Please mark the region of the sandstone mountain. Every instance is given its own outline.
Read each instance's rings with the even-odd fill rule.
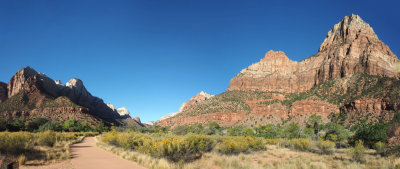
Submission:
[[[318,53],[300,62],[292,61],[282,51],[270,51],[266,53],[265,57],[258,62],[244,69],[235,77],[231,81],[227,91],[237,90],[256,91],[277,91],[287,93],[295,93],[304,92],[316,85],[336,78],[342,78],[357,73],[365,73],[371,75],[376,75],[399,78],[398,68],[399,64],[399,60],[395,54],[380,40],[371,27],[358,16],[354,14],[347,16],[334,26],[328,33],[320,47]]]
[[[111,124],[119,124],[122,117],[105,104],[102,99],[91,95],[85,87],[80,79],[73,78],[69,81],[65,85],[59,81],[55,81],[43,74],[37,72],[28,66],[19,70],[11,79],[5,89],[4,83],[0,83],[0,114],[3,119],[13,119],[19,117],[25,117],[29,118],[42,117],[57,121],[64,121],[69,119],[73,119],[84,122],[88,122],[93,125],[101,120]]]
[[[357,15],[349,15],[344,18],[329,31],[316,54],[300,62],[292,61],[281,51],[270,51],[266,53],[264,58],[244,69],[232,79],[226,92],[218,95],[194,105],[186,106],[184,110],[175,116],[167,119],[161,120],[157,123],[162,126],[174,126],[197,123],[207,123],[213,121],[225,126],[237,126],[241,125],[252,126],[281,123],[291,121],[302,123],[312,114],[320,115],[325,122],[334,121],[349,126],[353,125],[362,119],[373,121],[391,121],[396,112],[400,111],[400,96],[399,59],[377,36],[371,27]]]
[[[205,100],[207,100],[213,97],[214,95],[209,94],[203,91],[202,91],[195,96],[191,97],[191,99],[190,100],[183,103],[182,104],[178,111],[179,112],[171,113],[167,114],[160,118],[160,120],[164,120],[173,117],[182,112],[199,103]]]

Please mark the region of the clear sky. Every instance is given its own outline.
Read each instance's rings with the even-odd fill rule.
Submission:
[[[219,94],[226,90],[230,80],[242,69],[262,58],[269,49],[282,50],[293,60],[300,61],[316,53],[328,31],[345,16],[352,13],[357,14],[373,27],[379,38],[390,47],[395,54],[400,55],[400,14],[397,10],[400,6],[396,1],[349,1],[343,0],[327,1],[323,0],[309,1],[269,1],[245,0],[241,1],[229,0],[166,0],[154,1],[150,0],[130,1],[70,0],[66,1],[56,0],[1,0],[0,5],[0,80],[7,83],[14,73],[23,67],[30,66],[56,80],[60,80],[65,83],[71,78],[80,78],[92,94],[119,107],[127,107],[133,116],[139,116],[145,122],[150,120],[155,121],[165,114],[178,111],[180,104],[202,90],[212,94]]]

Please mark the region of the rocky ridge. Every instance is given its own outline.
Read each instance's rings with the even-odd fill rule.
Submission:
[[[2,117],[11,118],[15,118],[22,115],[28,117],[32,114],[38,114],[43,113],[50,119],[57,117],[61,120],[65,119],[64,116],[68,116],[66,113],[70,112],[78,116],[89,118],[89,116],[93,116],[92,120],[96,122],[93,118],[98,118],[114,124],[119,124],[118,119],[124,118],[114,111],[98,97],[92,96],[85,87],[83,83],[80,79],[73,78],[64,85],[61,81],[55,81],[48,77],[44,74],[36,72],[35,70],[29,67],[26,67],[19,70],[11,79],[7,85],[7,89],[4,88],[4,84],[0,84],[0,97],[2,101],[0,105],[0,112]],[[53,114],[47,112],[47,107],[52,107],[55,113]],[[86,109],[76,109],[75,107],[88,108]],[[5,98],[5,92],[8,93]]]

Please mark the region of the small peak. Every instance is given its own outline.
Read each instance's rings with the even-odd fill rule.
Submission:
[[[54,80],[55,84],[63,86],[64,86],[66,85],[62,83],[61,80],[55,80],[55,82]]]
[[[82,87],[83,85],[83,83],[80,79],[74,78],[70,79],[66,84],[66,86],[71,88],[72,87]]]
[[[335,24],[331,30],[328,33],[326,37],[320,47],[319,52],[323,51],[327,49],[331,46],[334,46],[339,45],[345,43],[350,43],[354,40],[358,38],[364,37],[368,37],[370,39],[378,39],[378,38],[371,26],[363,20],[360,16],[354,14],[350,14],[352,15],[345,16],[339,23]]]
[[[201,92],[197,94],[200,95],[201,95],[207,98],[207,99],[213,97],[214,95],[206,93],[207,92],[201,91]]]
[[[16,73],[20,73],[26,76],[31,76],[39,73],[32,68],[28,66],[26,67],[22,68]]]
[[[122,108],[118,108],[117,111],[121,117],[122,116],[130,115],[130,114],[129,110],[125,107],[120,107]]]
[[[106,104],[112,111],[116,111],[114,105],[110,103],[106,103]]]
[[[283,51],[279,51],[269,50],[265,55],[263,59],[259,60],[262,62],[270,62],[268,61],[279,59],[290,60],[287,56]]]

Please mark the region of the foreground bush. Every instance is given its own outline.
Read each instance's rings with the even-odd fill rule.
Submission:
[[[37,142],[39,145],[52,147],[55,144],[56,140],[56,134],[54,132],[50,131],[45,131],[47,132],[37,133],[35,134]]]
[[[302,138],[298,139],[293,139],[289,141],[289,144],[291,148],[302,151],[309,151],[312,145],[312,141],[309,139]]]
[[[360,162],[364,160],[365,152],[366,149],[365,148],[363,144],[363,142],[364,141],[360,140],[356,142],[355,146],[349,149],[348,152],[351,157],[355,160]]]
[[[375,143],[374,148],[375,149],[377,154],[383,154],[385,150],[385,143],[378,141],[380,142]]]
[[[225,137],[217,144],[216,149],[219,152],[225,154],[235,154],[243,152],[247,152],[257,150],[261,150],[265,149],[265,143],[264,139],[260,138],[252,137],[237,136],[235,137]]]
[[[180,161],[178,160],[190,161],[201,157],[202,153],[207,152],[212,150],[216,142],[210,136],[191,134],[184,136],[173,135],[159,134],[151,134],[151,135],[134,132],[123,132],[119,133],[115,132],[109,132],[107,133],[103,133],[101,139],[103,142],[128,149],[135,150],[139,152],[151,155],[157,157],[162,157],[175,162]]]
[[[0,151],[5,153],[18,154],[23,152],[28,149],[32,146],[32,134],[27,132],[1,132],[0,135]]]
[[[61,132],[63,133],[57,132],[47,131],[45,132],[32,133],[26,132],[0,132],[0,151],[4,153],[11,154],[20,154],[31,150],[35,146],[44,146],[51,147],[58,141],[71,141],[76,140],[80,136],[90,136],[97,135],[99,132],[89,132],[85,133],[81,132]]]
[[[327,140],[326,141],[322,140],[319,140],[317,144],[317,146],[322,153],[326,154],[330,154],[334,151],[335,145],[335,143],[331,141]]]

